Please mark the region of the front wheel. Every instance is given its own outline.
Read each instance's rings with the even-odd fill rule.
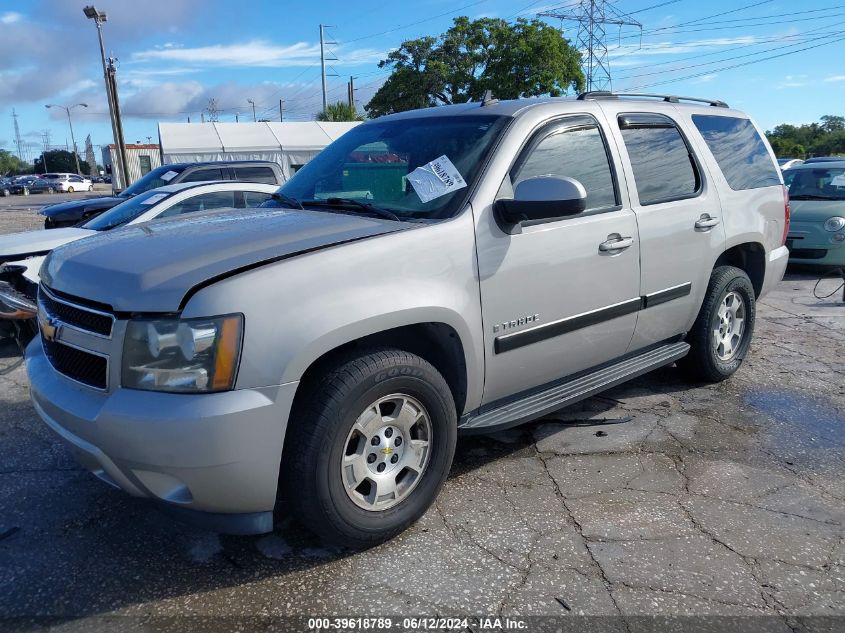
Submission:
[[[450,469],[455,448],[457,423],[454,400],[446,382],[433,366],[418,356],[397,349],[378,349],[347,358],[328,369],[297,402],[286,440],[280,481],[296,518],[328,542],[355,548],[370,547],[397,535],[422,516],[434,501]]]
[[[70,185],[67,189],[68,194],[69,193],[73,193],[74,192],[74,188],[71,186]]]
[[[93,184],[92,186],[91,184],[88,188],[89,193],[90,192],[94,190]]]
[[[721,266],[713,270],[704,301],[698,316],[686,339],[691,346],[690,353],[678,363],[692,377],[709,382],[719,382],[731,376],[741,365],[750,347],[756,316],[756,304],[755,293],[751,282],[744,270],[731,266]]]

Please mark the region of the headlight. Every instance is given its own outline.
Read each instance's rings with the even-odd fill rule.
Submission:
[[[241,314],[213,318],[133,320],[128,323],[124,345],[122,367],[122,387],[158,391],[195,393],[231,390],[234,385],[240,353],[243,322]]]
[[[845,228],[845,218],[836,216],[828,218],[823,225],[825,230],[831,232],[835,232]]]

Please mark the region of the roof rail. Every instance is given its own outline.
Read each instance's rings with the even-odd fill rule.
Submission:
[[[686,101],[700,103],[705,103],[711,106],[716,107],[729,108],[728,104],[724,101],[682,96],[645,93],[616,93],[605,91],[592,91],[581,93],[577,98],[578,100],[599,99],[617,99],[621,97],[648,98],[653,98],[672,103],[678,103],[682,101]]]

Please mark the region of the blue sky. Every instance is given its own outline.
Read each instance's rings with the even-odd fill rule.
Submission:
[[[318,24],[335,25],[327,30],[330,54],[329,101],[345,99],[347,78],[355,74],[358,104],[365,104],[389,73],[376,67],[379,60],[404,39],[445,31],[455,16],[533,17],[539,12],[575,3],[571,0],[556,4],[547,0],[418,0],[414,2],[305,2],[240,0],[99,0],[96,7],[110,15],[104,29],[107,51],[118,59],[119,86],[127,142],[156,140],[158,121],[198,121],[210,98],[217,99],[221,121],[252,120],[252,98],[259,118],[278,120],[279,98],[285,99],[285,120],[310,120],[321,107]],[[845,94],[845,3],[832,0],[780,1],[615,0],[611,6],[641,22],[644,29],[608,27],[613,88],[620,91],[633,89],[718,98],[747,111],[767,129],[781,122],[799,123],[815,121],[824,114],[842,114]],[[63,145],[70,136],[64,111],[44,108],[44,104],[89,104],[73,110],[74,131],[79,146],[90,133],[95,145],[112,142],[94,24],[82,15],[83,0],[0,0],[0,148],[14,150],[13,107],[31,158],[41,153],[44,131],[49,131],[51,145]],[[575,42],[576,24],[564,22],[565,35]]]

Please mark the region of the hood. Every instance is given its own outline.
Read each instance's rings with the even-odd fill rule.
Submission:
[[[216,278],[221,278],[258,265],[354,240],[402,230],[417,225],[328,212],[257,208],[252,210],[228,210],[125,226],[57,249],[48,256],[41,270],[42,281],[51,288],[74,296],[110,306],[113,310],[127,312],[173,312],[181,309],[184,297],[195,287]]]
[[[819,221],[823,222],[830,217],[837,216],[845,217],[845,200],[790,200],[791,219],[794,221]]]
[[[63,202],[46,206],[40,211],[41,215],[58,219],[69,218],[81,218],[82,213],[87,210],[107,210],[129,199],[126,197],[104,197],[100,198],[92,198]]]
[[[40,230],[11,234],[0,236],[0,259],[5,261],[36,253],[44,253],[64,244],[95,234],[97,231],[72,227],[68,228],[49,230]]]

